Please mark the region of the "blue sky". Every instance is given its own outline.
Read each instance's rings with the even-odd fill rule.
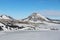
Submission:
[[[40,13],[40,14],[45,16],[46,17],[53,18],[60,19],[60,1],[58,0],[0,0],[0,16],[1,14],[8,15],[14,18],[19,19],[25,18],[32,14],[33,12],[37,12]]]

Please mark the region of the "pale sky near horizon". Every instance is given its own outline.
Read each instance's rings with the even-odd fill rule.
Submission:
[[[55,19],[60,19],[60,0],[0,0],[0,15],[5,14],[3,15],[8,15],[14,18],[19,19],[25,18],[32,14],[34,12],[36,12],[41,13],[39,14],[46,16],[44,17],[55,18],[53,19],[57,18]]]

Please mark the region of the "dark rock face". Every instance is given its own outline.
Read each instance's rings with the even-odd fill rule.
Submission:
[[[18,27],[18,29],[26,28],[22,26],[20,26],[22,27]]]
[[[14,28],[18,28],[20,26],[15,25],[11,25],[8,27]]]
[[[8,27],[15,28],[21,29],[26,27],[20,26],[22,27],[20,27],[16,25],[12,25]]]
[[[3,30],[1,26],[0,27],[0,31],[2,31]]]

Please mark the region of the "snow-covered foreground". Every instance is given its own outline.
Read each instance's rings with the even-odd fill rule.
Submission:
[[[60,40],[60,31],[16,31],[14,32],[0,32],[0,40]]]

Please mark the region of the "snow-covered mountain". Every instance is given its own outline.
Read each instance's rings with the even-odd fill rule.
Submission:
[[[33,14],[22,20],[25,21],[36,22],[38,22],[49,21],[47,18],[37,13],[33,13]]]
[[[34,13],[26,18],[19,20],[17,20],[9,16],[5,15],[0,15],[0,30],[8,31],[15,30],[58,30],[60,28],[58,27],[54,27],[59,25],[58,22],[50,21],[52,20],[48,18],[41,15],[37,13]]]
[[[14,19],[12,17],[5,15],[0,15],[0,19],[10,19],[8,20]]]

